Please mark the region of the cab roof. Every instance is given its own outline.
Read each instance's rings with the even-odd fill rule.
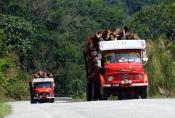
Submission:
[[[146,47],[146,45],[145,40],[141,39],[139,40],[118,40],[104,41],[99,42],[99,47],[101,51],[115,50],[128,49],[145,49]]]

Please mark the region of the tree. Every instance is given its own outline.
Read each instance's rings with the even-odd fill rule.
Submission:
[[[175,15],[174,17],[175,9],[175,3],[170,3],[172,4],[167,4],[155,5],[148,8],[146,8],[135,14],[128,20],[126,24],[134,31],[138,32],[142,37],[154,39],[160,36],[161,35],[168,36],[169,39],[174,40],[175,38],[174,34],[175,32]]]
[[[34,30],[32,23],[22,18],[17,17],[15,16],[0,14],[0,27],[3,29],[6,36],[7,37],[5,41],[4,39],[4,43],[9,47],[12,52],[16,53],[19,57],[19,58],[21,65],[23,64],[24,60],[25,57],[29,55],[29,51],[31,48],[31,35],[33,34]]]
[[[4,56],[8,51],[8,46],[6,46],[5,40],[6,42],[6,37],[4,33],[4,30],[0,29],[0,58]]]

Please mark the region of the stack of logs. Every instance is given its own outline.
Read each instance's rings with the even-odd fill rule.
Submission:
[[[89,37],[88,42],[88,47],[92,49],[93,48],[94,48],[98,51],[99,50],[98,47],[99,47],[98,44],[99,41],[103,41],[116,40],[130,40],[139,39],[139,36],[135,33],[128,32],[128,28],[126,27],[123,28],[125,29],[117,29],[114,31],[110,30],[106,30],[97,32],[94,36]]]
[[[35,73],[34,73],[32,77],[33,78],[52,78],[53,77],[52,73],[45,72],[43,71],[39,71]]]

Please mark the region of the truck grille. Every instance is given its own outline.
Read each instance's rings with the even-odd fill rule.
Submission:
[[[138,78],[139,74],[116,74],[118,75],[114,75],[113,77],[118,80],[124,80],[125,79],[134,80],[139,78],[139,76]]]
[[[40,93],[36,95],[39,96],[45,97],[51,94],[49,93]]]

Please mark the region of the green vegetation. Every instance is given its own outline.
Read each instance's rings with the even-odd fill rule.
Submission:
[[[4,118],[3,117],[11,112],[10,106],[6,104],[2,103],[0,103],[0,118]]]
[[[174,37],[175,27],[175,15],[174,17],[175,9],[175,3],[169,2],[171,3],[164,3],[159,5],[155,5],[145,8],[142,10],[134,14],[126,23],[128,27],[134,31],[138,32],[141,35],[139,36],[146,37],[152,39],[157,39],[161,37],[159,36],[165,36],[171,40],[174,40],[175,36]]]
[[[56,94],[59,96],[71,96],[75,98],[82,98],[85,94],[85,70],[82,51],[88,36],[97,31],[104,29],[113,29],[127,26],[134,32],[138,33],[141,38],[148,39],[148,43],[149,61],[145,68],[149,76],[150,82],[150,92],[152,96],[157,94],[157,86],[160,86],[172,92],[175,92],[175,85],[174,66],[175,52],[174,50],[175,46],[174,42],[175,38],[175,15],[174,17],[175,3],[173,0],[149,0],[145,1],[141,0],[38,0],[1,0],[0,5],[0,86],[3,91],[0,94],[0,99],[5,99],[1,97],[3,96],[17,100],[29,99],[28,82],[32,73],[38,70],[48,71],[53,73],[56,83]]]
[[[11,112],[11,108],[9,104],[5,104],[4,102],[7,101],[8,101],[8,100],[5,95],[6,94],[4,94],[6,90],[4,89],[0,86],[0,92],[1,90],[0,95],[0,118],[4,118],[3,117]]]
[[[3,117],[11,112],[10,106],[6,104],[0,102],[0,118],[4,118]]]
[[[145,67],[145,69],[148,74],[149,79],[150,83],[150,88],[149,86],[150,91],[150,95],[153,96],[158,95],[158,86],[163,88],[167,90],[171,93],[175,92],[175,87],[174,89],[175,83],[175,63],[174,58],[172,52],[170,48],[172,44],[172,42],[161,39],[153,41],[152,40],[148,40],[147,43],[147,50],[149,58],[149,61]],[[167,94],[169,93],[164,93]]]

